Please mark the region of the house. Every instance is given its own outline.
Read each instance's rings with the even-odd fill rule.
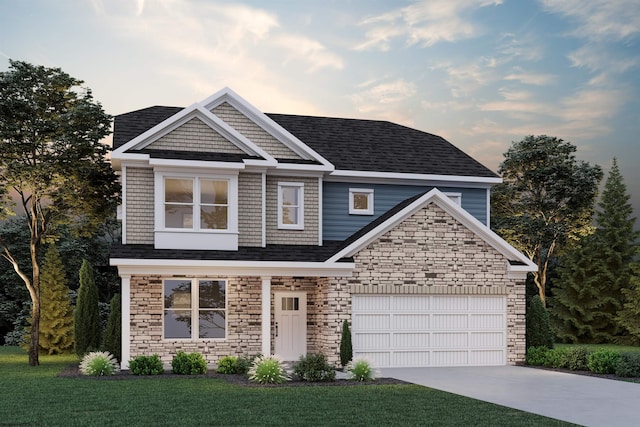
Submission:
[[[122,355],[125,369],[129,358],[157,353],[167,365],[178,350],[201,352],[212,366],[224,355],[277,353],[287,360],[295,360],[304,353],[321,352],[337,363],[343,320],[351,321],[354,357],[366,357],[379,367],[406,366],[497,365],[523,363],[525,354],[525,277],[536,266],[488,228],[490,188],[502,179],[442,138],[390,122],[263,113],[227,87],[203,101],[185,108],[151,107],[115,117],[112,163],[122,179],[122,244],[113,248],[110,263],[118,268],[122,289]]]

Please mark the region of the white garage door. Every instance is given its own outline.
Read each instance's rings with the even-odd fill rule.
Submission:
[[[394,295],[354,295],[352,307],[352,339],[354,358],[361,357],[368,358],[376,367],[431,366],[482,366],[506,364],[506,296]]]

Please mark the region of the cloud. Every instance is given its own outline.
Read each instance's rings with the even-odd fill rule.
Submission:
[[[528,33],[526,34],[517,34],[506,33],[501,36],[502,41],[497,49],[503,57],[504,62],[516,60],[519,61],[536,61],[542,59],[544,55],[543,48],[537,41],[537,36]]]
[[[371,80],[357,86],[361,90],[349,96],[349,98],[354,104],[357,110],[361,113],[365,114],[370,118],[379,118],[409,125],[413,122],[409,113],[404,110],[407,100],[414,96],[417,90],[416,85],[401,78],[393,81],[381,82]]]
[[[549,12],[563,15],[575,21],[577,26],[569,34],[578,37],[598,41],[611,41],[616,42],[637,37],[640,33],[640,3],[636,0],[555,0],[541,0],[543,7]]]
[[[451,93],[454,98],[459,98],[468,97],[472,93],[492,82],[496,80],[495,60],[492,58],[480,58],[476,61],[458,65],[452,65],[449,63],[445,63],[432,67],[433,70],[443,69],[447,76],[444,81],[450,89]]]
[[[328,51],[326,47],[314,40],[301,36],[289,34],[278,35],[274,39],[274,43],[283,48],[285,52],[289,52],[288,60],[298,60],[302,58],[310,65],[308,70],[312,72],[322,68],[331,68],[339,70],[344,69],[344,63],[341,57]]]
[[[624,57],[613,51],[602,44],[596,43],[587,43],[578,49],[568,54],[568,58],[572,66],[576,67],[585,68],[592,72],[606,71],[612,73],[617,73],[621,74],[633,68],[640,66],[640,58],[637,56]]]
[[[556,75],[545,73],[541,73],[527,72],[518,67],[516,67],[512,73],[508,74],[504,77],[504,80],[511,81],[516,81],[527,85],[544,86],[554,83],[556,79]]]
[[[483,7],[500,5],[503,0],[424,0],[413,4],[378,15],[367,18],[360,22],[360,26],[368,28],[365,34],[365,41],[355,46],[355,50],[377,50],[384,51],[389,50],[392,39],[403,39],[407,45],[420,45],[424,47],[428,47],[442,41],[452,42],[473,37],[481,33],[482,29],[468,17],[475,10]]]

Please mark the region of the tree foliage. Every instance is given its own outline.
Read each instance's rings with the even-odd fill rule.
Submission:
[[[543,304],[538,294],[532,298],[527,311],[526,320],[526,347],[542,347],[553,348],[553,333],[550,324],[550,320],[549,313]]]
[[[103,349],[111,353],[118,361],[122,361],[121,358],[121,298],[120,294],[115,294],[110,302],[110,310],[107,324],[104,335],[104,340]]]
[[[499,234],[538,265],[538,271],[532,274],[542,303],[546,303],[546,286],[549,263],[556,251],[592,232],[591,219],[599,182],[603,176],[599,166],[592,166],[575,158],[576,146],[557,138],[542,135],[525,137],[522,141],[514,142],[507,152],[499,170],[503,178],[503,183],[496,186],[492,194],[492,220],[494,227]]]
[[[41,284],[41,312],[40,335],[39,343],[41,352],[49,354],[58,354],[72,351],[74,346],[74,317],[64,267],[58,251],[55,244],[50,244],[46,253],[42,269]]]
[[[79,274],[80,278],[80,283],[74,316],[76,352],[80,357],[90,351],[94,351],[99,348],[100,340],[100,320],[98,302],[98,289],[95,283],[93,275],[93,269],[88,261],[84,260]]]
[[[622,308],[618,313],[617,320],[619,324],[624,330],[628,343],[635,345],[640,345],[640,250],[638,250],[635,260],[631,264],[631,276],[628,289],[622,289],[625,300]]]
[[[351,361],[353,357],[352,340],[351,332],[349,326],[349,322],[345,319],[343,323],[341,338],[340,343],[340,362],[343,367],[347,365]]]
[[[109,216],[115,212],[120,190],[117,178],[106,159],[108,147],[100,142],[110,131],[111,118],[93,98],[91,91],[80,86],[83,82],[68,75],[58,68],[47,68],[11,59],[9,71],[0,73],[0,199],[3,215],[16,213],[18,209],[23,212],[30,231],[29,244],[30,275],[22,268],[21,261],[12,251],[5,237],[0,234],[0,245],[3,257],[7,260],[24,283],[29,293],[32,307],[32,331],[29,349],[29,364],[39,365],[38,357],[40,317],[40,286],[39,249],[41,245],[54,238],[61,224],[67,224],[82,234],[89,235]],[[17,207],[9,201],[10,189],[18,201]]]

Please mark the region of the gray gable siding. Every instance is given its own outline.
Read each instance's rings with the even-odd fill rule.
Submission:
[[[381,184],[372,184],[325,182],[323,186],[323,240],[343,240],[404,200],[433,189],[433,186],[424,186]],[[486,189],[476,188],[438,187],[441,192],[462,193],[462,207],[485,225],[487,222],[487,210]],[[349,192],[350,188],[374,189],[374,215],[349,215]]]

